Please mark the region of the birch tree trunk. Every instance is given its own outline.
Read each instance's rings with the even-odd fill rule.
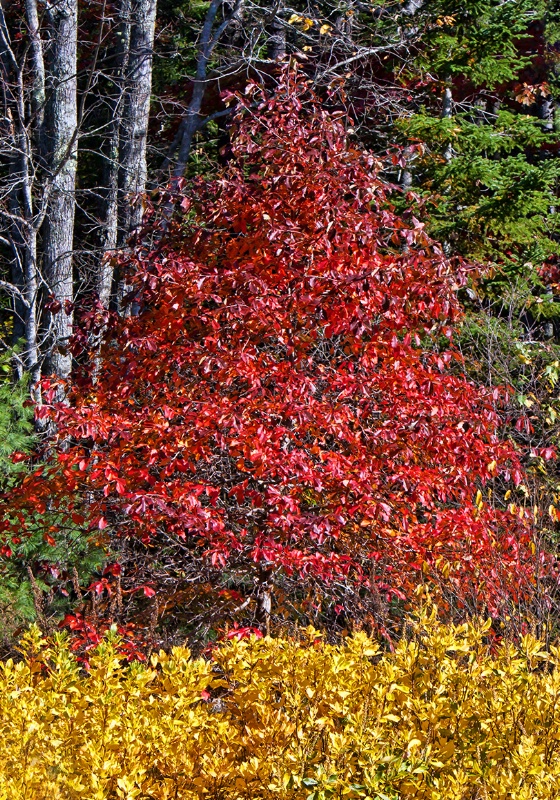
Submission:
[[[141,197],[145,191],[147,176],[147,139],[152,81],[152,68],[154,37],[157,7],[157,0],[130,0],[130,38],[124,94],[124,104],[120,139],[121,143],[120,154],[120,200],[118,245],[123,246],[132,232],[138,229],[142,223],[143,209]]]
[[[47,93],[44,158],[49,180],[49,198],[43,233],[44,263],[44,275],[55,302],[56,313],[49,314],[52,339],[48,362],[48,370],[60,377],[67,378],[71,370],[71,356],[68,349],[73,323],[72,305],[73,301],[73,247],[77,153],[77,0],[60,0],[49,7],[50,36],[46,82]]]
[[[105,252],[99,276],[98,293],[101,303],[107,308],[113,299],[119,311],[127,288],[120,276],[114,274],[112,254],[115,250],[123,248],[131,235],[141,227],[143,213],[142,197],[146,189],[147,175],[147,142],[152,82],[153,51],[157,8],[157,0],[120,0],[119,13],[119,42],[115,49],[114,64],[114,78],[115,96],[112,103],[113,119],[109,151],[107,159],[107,192],[104,248]]]
[[[452,91],[450,85],[447,85],[444,90],[442,102],[441,119],[450,119],[453,115],[453,100]],[[453,155],[452,146],[450,142],[445,148],[443,156],[447,163],[451,162]]]
[[[26,0],[26,15],[29,31],[33,69],[32,111],[33,117],[32,123],[36,133],[36,144],[40,146],[43,130],[46,95],[44,55],[43,42],[41,38],[39,17],[37,5],[37,0]]]
[[[10,282],[1,280],[2,288],[10,296],[14,315],[12,346],[23,344],[23,351],[18,355],[14,352],[16,372],[19,377],[25,371],[30,372],[32,383],[36,384],[40,377],[40,366],[38,337],[38,299],[39,285],[37,233],[43,217],[35,209],[33,141],[39,139],[44,101],[44,75],[41,40],[39,35],[36,0],[26,0],[26,11],[31,40],[31,72],[33,84],[31,97],[32,121],[27,119],[28,96],[23,65],[19,63],[13,50],[3,10],[0,5],[0,69],[2,80],[3,119],[0,128],[0,143],[7,162],[7,181],[2,182],[2,193],[7,197],[7,208],[0,208],[2,224],[0,239],[11,250],[10,269]]]
[[[107,151],[105,155],[105,170],[104,181],[106,188],[104,215],[103,250],[98,279],[97,292],[103,307],[108,308],[112,297],[114,272],[113,257],[119,245],[120,167],[120,159],[122,132],[121,130],[125,95],[126,76],[129,65],[131,24],[131,0],[121,0],[118,12],[117,40],[113,49],[110,70],[112,89],[112,96],[108,102],[109,112],[112,116],[110,123],[110,132]]]

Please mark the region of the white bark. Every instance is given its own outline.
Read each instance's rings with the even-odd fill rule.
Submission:
[[[35,211],[33,153],[31,136],[35,126],[29,123],[26,116],[27,94],[23,67],[18,62],[11,46],[10,38],[3,11],[0,5],[0,55],[4,108],[0,140],[7,164],[7,181],[3,183],[2,189],[8,199],[7,206],[0,208],[4,244],[10,248],[11,254],[10,271],[11,282],[2,281],[2,288],[12,299],[14,314],[13,344],[23,342],[23,352],[17,358],[17,371],[20,376],[24,369],[29,372],[33,383],[38,382],[40,375],[38,318],[38,297],[39,281],[37,250],[37,233],[43,217]],[[33,103],[36,123],[42,112],[37,104],[43,83],[44,74],[41,70],[42,57],[40,37],[32,33],[33,64],[35,71],[33,75]],[[28,23],[33,29],[33,20]]]
[[[110,133],[106,158],[104,181],[106,189],[104,216],[103,246],[104,252],[101,261],[97,287],[98,296],[103,306],[108,309],[112,297],[114,272],[113,257],[119,245],[120,165],[120,159],[122,132],[122,119],[126,85],[126,76],[129,65],[131,25],[131,0],[121,0],[119,8],[119,18],[116,33],[117,40],[112,55],[111,73],[112,87],[112,96],[109,103],[109,113],[113,115],[110,124]]]
[[[446,86],[444,90],[441,115],[441,119],[448,119],[452,117],[453,113],[453,100],[451,86]],[[443,154],[445,159],[448,163],[453,159],[453,152],[451,142],[446,147]]]
[[[33,125],[38,132],[37,141],[39,144],[41,136],[44,118],[45,104],[46,99],[44,53],[43,44],[40,32],[40,25],[37,4],[37,0],[26,0],[26,13],[30,39],[33,68],[33,92],[32,97]]]
[[[121,142],[120,162],[121,176],[120,184],[119,245],[124,245],[131,234],[140,227],[143,215],[142,196],[145,191],[147,176],[147,139],[152,81],[152,67],[154,38],[157,6],[157,0],[131,0],[130,9],[130,39],[125,87],[123,115],[120,138]]]
[[[121,0],[120,12],[121,22],[121,50],[118,56],[117,71],[120,75],[121,90],[115,101],[115,122],[111,139],[109,174],[110,183],[106,207],[106,252],[99,281],[98,292],[101,302],[107,307],[113,298],[116,302],[117,308],[126,313],[122,306],[122,300],[128,290],[120,275],[115,276],[110,251],[124,248],[131,235],[140,229],[144,212],[143,197],[146,190],[147,174],[147,142],[152,82],[153,49],[157,8],[157,0]],[[116,297],[112,298],[116,282]]]
[[[77,100],[77,0],[59,0],[49,8],[50,38],[48,57],[45,150],[44,156],[48,171],[50,187],[50,195],[43,233],[44,261],[44,275],[53,297],[62,309],[52,314],[50,320],[52,339],[48,369],[59,377],[67,378],[71,370],[71,357],[68,347],[73,325],[72,303],[74,298],[73,285],[73,240],[74,230],[78,119]]]

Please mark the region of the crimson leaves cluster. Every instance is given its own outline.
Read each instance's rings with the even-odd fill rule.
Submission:
[[[273,591],[286,578],[326,587],[346,580],[384,601],[411,599],[418,584],[426,581],[457,607],[484,608],[495,614],[530,589],[535,569],[528,520],[488,500],[490,487],[523,480],[517,452],[499,436],[498,391],[491,394],[466,381],[451,336],[462,315],[456,294],[466,275],[461,264],[451,263],[412,215],[396,216],[391,205],[391,189],[379,177],[380,163],[348,141],[344,117],[326,113],[299,76],[287,72],[274,95],[254,85],[248,88],[236,117],[232,159],[219,179],[184,197],[181,218],[171,223],[152,251],[138,253],[133,281],[140,312],[109,328],[92,374],[69,390],[68,403],[45,405],[40,413],[53,416],[57,432],[49,463],[40,465],[10,497],[10,513],[2,522],[6,538],[23,532],[36,510],[59,515],[48,536],[77,512],[92,522],[91,526],[155,549],[170,541],[182,542],[184,558],[228,578],[241,600],[264,580]]]

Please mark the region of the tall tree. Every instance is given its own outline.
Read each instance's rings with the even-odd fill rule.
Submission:
[[[46,208],[43,237],[44,259],[44,276],[53,299],[55,312],[50,315],[52,342],[49,351],[48,371],[66,379],[70,374],[72,362],[69,345],[73,327],[74,278],[73,265],[75,202],[78,138],[77,52],[78,14],[78,0],[59,0],[47,6],[47,57],[45,122],[41,152],[46,176],[45,186]]]
[[[120,219],[121,217],[119,244],[123,245],[130,233],[138,228],[142,219],[142,203],[137,201],[146,190],[147,170],[147,162],[146,155],[152,79],[152,63],[157,4],[157,0],[131,0],[129,7],[130,21],[129,51],[126,61],[126,73],[121,126],[122,130],[119,166],[122,174]]]
[[[107,308],[116,290],[122,297],[123,285],[115,286],[114,263],[114,250],[124,247],[131,234],[140,228],[143,215],[143,195],[146,189],[148,131],[152,82],[152,66],[157,7],[157,0],[120,0],[118,7],[118,18],[110,61],[111,86],[111,99],[108,109],[113,118],[109,121],[110,132],[106,154],[106,177],[105,228],[103,242],[105,253],[102,260],[96,289],[102,304]]]
[[[119,208],[122,204],[121,194],[122,171],[120,167],[120,159],[122,131],[122,119],[130,49],[131,17],[131,7],[130,0],[123,0],[119,3],[113,41],[111,45],[106,70],[108,77],[106,113],[109,133],[102,147],[103,159],[103,184],[101,188],[103,225],[101,240],[102,253],[97,274],[96,289],[101,303],[105,308],[109,307],[113,291],[114,259],[117,248],[120,242],[119,231]]]

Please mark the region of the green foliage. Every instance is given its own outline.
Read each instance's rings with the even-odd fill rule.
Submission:
[[[159,46],[154,63],[154,89],[156,96],[160,97],[178,88],[184,91],[189,85],[188,76],[194,74],[197,48],[196,49],[197,35],[209,6],[207,0],[189,0],[182,2],[175,0],[161,0],[158,10],[159,25],[162,30],[159,39]]]
[[[39,588],[50,600],[49,613],[62,614],[70,607],[68,599],[63,594],[53,595],[49,588],[53,578],[65,573],[70,575],[75,568],[81,582],[88,581],[97,570],[101,569],[107,557],[105,550],[84,534],[81,526],[67,527],[59,533],[55,544],[49,544],[47,533],[58,515],[53,511],[45,517],[38,514],[30,535],[10,543],[11,555],[6,554],[0,560],[0,640],[7,644],[15,629],[37,617],[26,567],[31,567],[37,575],[36,582]],[[33,407],[30,401],[28,378],[14,383],[11,377],[12,370],[10,353],[5,353],[0,358],[0,450],[0,492],[9,493],[15,482],[21,480],[30,462],[13,461],[14,452],[29,454],[38,443],[33,424]]]
[[[20,464],[14,462],[11,457],[14,451],[29,453],[33,447],[34,441],[32,418],[33,418],[33,409],[29,401],[28,379],[24,379],[14,384],[11,378],[12,367],[10,361],[10,353],[0,354],[0,490],[6,490],[16,474],[20,473],[22,468]]]
[[[558,92],[560,89],[560,59],[556,45],[560,40],[560,3],[556,0],[548,0],[544,17],[544,37],[546,45],[546,54],[549,70],[548,80],[555,97],[558,97]]]
[[[12,369],[8,352],[0,356],[0,444],[0,491],[9,491],[10,487],[26,467],[21,463],[14,463],[12,456],[14,451],[30,453],[35,441],[32,422],[33,412],[29,399],[28,380],[24,379],[14,384],[11,378]],[[6,639],[17,626],[35,618],[32,598],[28,583],[3,559],[0,563],[0,638]]]
[[[558,159],[541,159],[536,153],[557,141],[556,135],[544,132],[540,120],[505,110],[498,113],[493,120],[473,121],[472,114],[460,114],[453,118],[442,119],[421,113],[399,123],[410,139],[425,143],[426,149],[415,170],[415,175],[420,187],[419,193],[425,200],[432,234],[466,256],[482,261],[500,262],[508,259],[516,262],[518,270],[527,261],[538,262],[551,255],[560,252],[557,236],[559,226],[556,217],[550,215],[550,208],[556,204],[555,192],[560,172]],[[451,157],[447,159],[441,155],[447,147],[451,148]]]
[[[539,12],[539,3],[532,0],[515,0],[511,2],[500,2],[496,0],[469,0],[459,3],[455,0],[437,0],[426,4],[423,10],[430,18],[419,63],[422,68],[441,77],[450,77],[457,75],[475,85],[491,89],[516,77],[519,71],[530,63],[530,57],[519,53],[519,39],[524,36]]]
[[[72,574],[75,569],[80,585],[87,585],[95,573],[101,571],[109,553],[91,537],[84,535],[84,531],[77,526],[58,534],[56,544],[52,545],[45,541],[45,535],[52,520],[38,517],[35,529],[29,536],[12,545],[12,555],[0,559],[0,643],[9,651],[13,646],[13,634],[22,625],[37,618],[37,604],[26,568],[32,569],[36,586],[42,599],[43,608],[47,616],[57,620],[75,606],[76,599],[72,591]]]

